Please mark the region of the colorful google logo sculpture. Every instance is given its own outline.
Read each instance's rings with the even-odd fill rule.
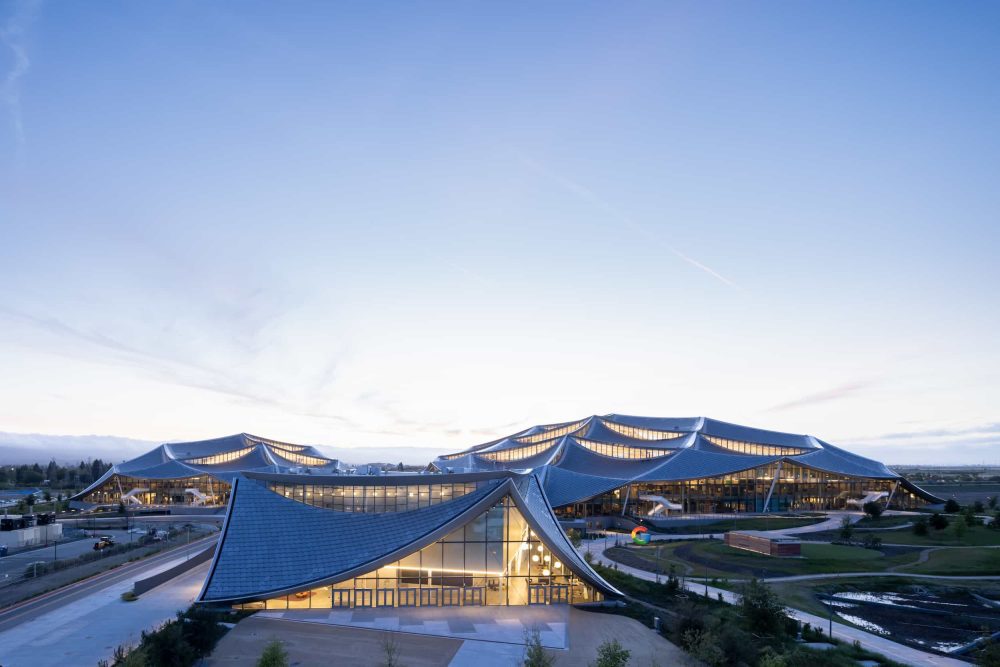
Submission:
[[[634,543],[638,545],[647,545],[650,541],[650,536],[647,530],[644,526],[638,526],[631,531],[631,537]]]

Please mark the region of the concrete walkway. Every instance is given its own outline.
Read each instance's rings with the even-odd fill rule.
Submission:
[[[835,622],[832,624],[834,637],[849,642],[858,641],[864,648],[881,654],[898,662],[916,667],[931,665],[943,667],[967,667],[967,663],[954,659],[920,651],[854,627]],[[615,566],[620,571],[648,581],[656,581],[656,574],[611,561],[603,556],[604,539],[584,541],[579,549],[583,553],[590,553],[593,562],[610,567]],[[687,590],[700,594],[707,594],[714,599],[720,596],[723,601],[733,604],[738,603],[738,597],[735,593],[687,579],[685,585]],[[789,607],[788,612],[792,617],[822,629],[829,626],[828,619]]]
[[[398,663],[413,667],[519,667],[524,657],[523,635],[517,643],[416,634],[405,631],[380,630],[361,626],[292,621],[259,613],[242,621],[222,639],[206,662],[206,667],[222,667],[254,664],[268,642],[274,639],[282,640],[292,665],[347,664],[356,667],[377,667],[386,663],[386,643],[396,645]],[[565,620],[568,627],[568,649],[545,649],[556,667],[577,667],[594,663],[600,643],[616,638],[633,653],[628,664],[640,667],[697,667],[699,663],[660,635],[636,620],[619,615],[591,612],[564,606],[551,613]],[[525,607],[487,607],[486,611],[504,618],[521,615],[546,617],[548,613]],[[467,615],[468,607],[456,614],[454,610],[430,609],[425,611],[446,612],[458,619]]]
[[[547,648],[564,649],[568,646],[567,630],[570,605],[552,605],[548,606],[508,607],[403,607],[262,611],[256,615],[261,618],[271,618],[302,622],[429,635],[459,639],[523,645],[526,633],[538,629],[542,645]]]
[[[831,511],[826,513],[828,518],[820,522],[804,526],[767,530],[757,530],[756,532],[777,536],[792,536],[840,529],[844,516],[848,517],[853,525],[866,516],[862,512],[839,511]],[[723,539],[724,533],[667,534],[651,532],[647,533],[652,541],[667,541],[709,539]],[[600,540],[602,544],[606,538],[611,546],[616,539],[625,542],[632,541],[628,533],[605,532],[605,537]],[[747,518],[760,518],[760,514]],[[781,518],[775,514],[775,518]]]

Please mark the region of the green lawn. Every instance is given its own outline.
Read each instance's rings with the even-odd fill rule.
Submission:
[[[1000,575],[1000,548],[980,549],[968,549],[946,548],[930,552],[928,562],[902,568],[900,570],[911,573],[959,576],[994,575]]]
[[[649,526],[651,531],[664,534],[692,534],[721,533],[733,530],[771,530],[800,527],[814,524],[823,521],[826,517],[771,517],[764,516],[741,519],[722,519],[708,523],[683,525],[674,527],[660,528]]]
[[[613,550],[608,555],[626,564],[656,572],[656,549],[660,547],[660,572],[667,572],[671,564],[677,564],[677,574],[685,573],[689,576],[706,576],[720,578],[772,577],[851,572],[880,572],[894,566],[915,562],[919,554],[915,552],[888,557],[881,552],[860,547],[825,544],[802,544],[802,558],[777,558],[729,547],[719,541],[690,541]]]
[[[921,546],[977,546],[1000,545],[1000,529],[988,528],[984,526],[974,526],[968,528],[961,540],[956,539],[952,524],[948,527],[941,531],[930,529],[928,536],[918,536],[910,530],[905,530],[882,533],[878,535],[886,543],[901,544]]]

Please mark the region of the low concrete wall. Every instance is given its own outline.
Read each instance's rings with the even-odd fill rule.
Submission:
[[[137,580],[134,585],[133,591],[136,595],[140,595],[171,579],[196,566],[209,560],[214,556],[217,544],[213,544],[212,546],[194,555],[185,561],[171,568],[142,580]]]

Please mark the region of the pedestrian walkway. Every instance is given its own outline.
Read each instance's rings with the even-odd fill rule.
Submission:
[[[460,639],[523,645],[527,633],[538,629],[542,646],[553,649],[566,649],[569,605],[540,605],[536,606],[444,607],[388,607],[345,609],[305,609],[258,612],[258,617],[378,630],[395,631]]]
[[[954,659],[917,650],[890,640],[838,622],[832,622],[833,637],[850,642],[858,641],[865,649],[879,653],[898,662],[916,667],[931,665],[939,667],[967,667],[967,663]],[[615,566],[617,570],[648,581],[657,581],[658,577],[655,573],[612,562],[603,555],[604,547],[604,539],[583,541],[579,550],[583,553],[590,553],[593,562],[609,567]],[[695,593],[707,595],[714,598],[720,598],[727,603],[734,604],[738,603],[738,597],[735,593],[689,579],[684,580],[686,589]],[[795,609],[789,608],[789,614],[794,618],[818,628],[830,627],[829,619]]]

